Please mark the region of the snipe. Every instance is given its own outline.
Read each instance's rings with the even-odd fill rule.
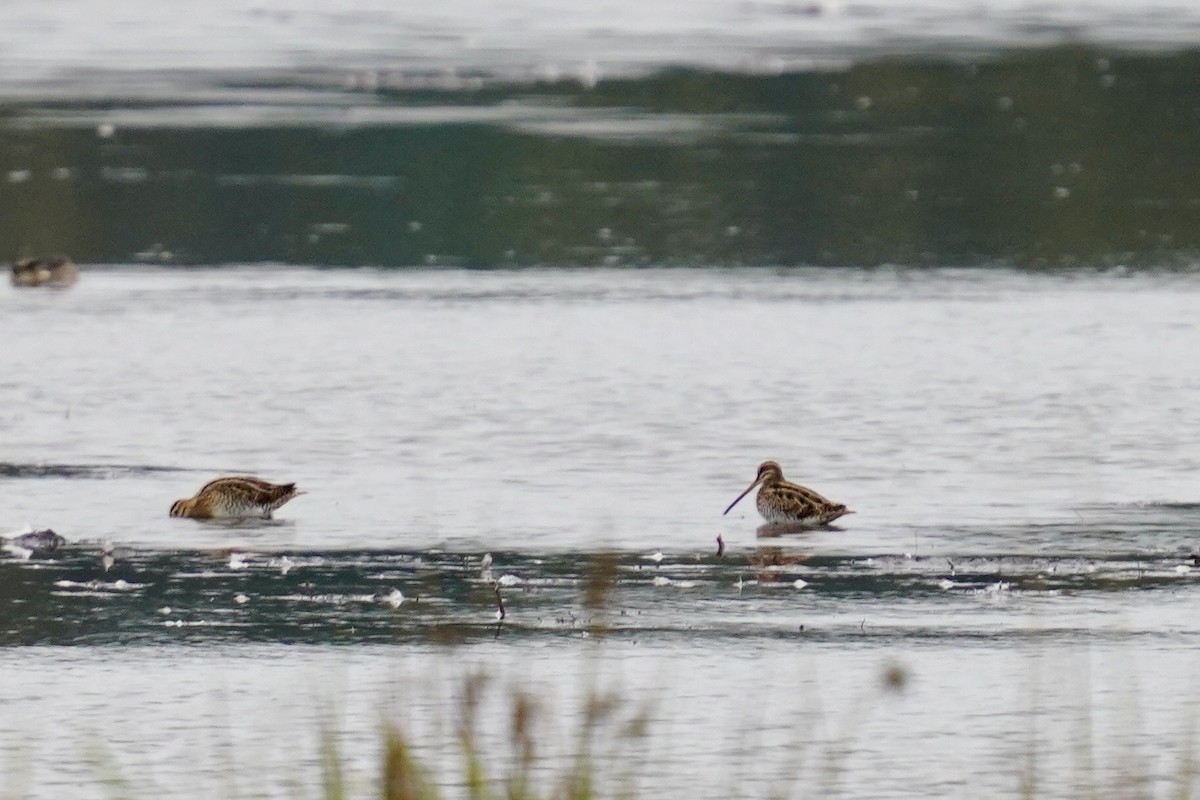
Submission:
[[[852,512],[843,504],[834,503],[811,489],[786,481],[783,476],[780,465],[773,461],[766,461],[759,466],[756,478],[725,510],[725,515],[744,497],[757,486],[761,486],[757,495],[756,504],[758,511],[767,522],[810,527],[824,525]]]
[[[252,476],[231,476],[216,479],[203,486],[192,498],[178,500],[171,506],[170,513],[171,517],[187,517],[199,519],[259,517],[270,520],[273,511],[303,492],[297,492],[294,483],[274,484]]]
[[[23,287],[47,286],[56,287],[68,287],[76,281],[78,274],[76,265],[64,256],[52,256],[44,258],[21,258],[12,265],[11,281],[14,286]]]

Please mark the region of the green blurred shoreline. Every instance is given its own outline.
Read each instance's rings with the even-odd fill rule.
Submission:
[[[213,264],[271,262],[333,266],[465,266],[469,267],[703,265],[1134,267],[1191,266],[1200,252],[1200,51],[1140,53],[1082,46],[1000,52],[987,57],[905,57],[865,61],[848,67],[765,75],[670,69],[640,78],[525,84],[334,86],[323,80],[225,80],[209,92],[148,100],[25,98],[0,110],[0,251],[15,256],[60,251],[83,263]]]

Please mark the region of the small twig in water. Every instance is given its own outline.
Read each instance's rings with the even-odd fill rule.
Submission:
[[[721,535],[720,534],[716,537],[717,549],[717,557],[722,558],[725,550],[725,544]]]
[[[860,632],[864,632],[865,634],[865,619],[864,617],[860,623]]]
[[[498,620],[503,620],[506,616],[506,611],[503,599],[501,595],[498,583],[494,585],[494,590],[498,606]]]

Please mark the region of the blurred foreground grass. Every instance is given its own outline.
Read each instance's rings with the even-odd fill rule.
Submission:
[[[757,719],[753,684],[767,685],[766,700],[796,691],[778,674],[736,673],[729,679],[729,695],[737,699],[733,720],[702,713],[702,736],[733,735],[728,747],[715,743],[695,753],[696,738],[682,737],[689,751],[672,753],[672,719],[664,715],[654,693],[641,698],[602,679],[601,663],[612,656],[607,636],[620,560],[604,553],[591,555],[580,590],[582,662],[571,679],[578,683],[578,699],[564,704],[523,675],[512,681],[487,666],[464,667],[459,644],[447,639],[438,661],[449,696],[424,696],[420,705],[433,719],[402,701],[392,710],[376,705],[375,732],[351,741],[328,708],[313,729],[271,731],[271,737],[287,743],[286,776],[255,761],[255,751],[231,734],[214,747],[223,772],[217,790],[157,784],[153,769],[126,770],[122,765],[120,708],[113,707],[115,740],[85,745],[91,772],[79,796],[132,800],[161,797],[284,798],[293,800],[579,800],[693,795],[768,798],[876,797],[881,781],[857,773],[878,767],[880,775],[903,776],[903,784],[889,787],[888,796],[945,796],[946,786],[973,787],[978,764],[951,751],[911,767],[874,761],[895,753],[873,724],[883,712],[900,718],[901,727],[882,728],[895,736],[910,735],[903,723],[915,700],[940,706],[938,736],[971,735],[971,714],[959,714],[952,700],[909,690],[923,679],[898,660],[889,660],[828,700],[817,695],[803,704],[816,712],[801,717],[780,701],[770,717]],[[1136,704],[1137,668],[1129,662],[1128,698],[1117,697],[1118,725],[1098,723],[1094,717],[1112,712],[1110,699],[1101,702],[1093,692],[1085,660],[1045,658],[1030,650],[1027,708],[990,709],[990,713],[1011,713],[1024,730],[1013,740],[995,737],[979,755],[987,771],[986,797],[1120,800],[1198,797],[1194,727],[1179,732],[1147,731]],[[53,770],[59,752],[6,753],[0,799],[25,800],[36,771]],[[1049,711],[1044,705],[1042,679],[1067,686],[1078,702]],[[758,724],[795,729],[766,749],[760,747]],[[1013,686],[992,686],[993,697],[1012,694]],[[418,684],[403,690],[411,699],[422,692]],[[315,748],[299,744],[316,734]],[[353,722],[360,730],[369,713]]]

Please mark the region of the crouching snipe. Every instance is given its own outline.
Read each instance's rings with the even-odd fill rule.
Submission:
[[[258,478],[249,476],[221,477],[206,484],[192,498],[177,500],[170,509],[171,517],[188,517],[197,519],[258,517],[270,520],[273,511],[303,492],[297,492],[294,483],[282,484],[273,484]]]
[[[761,464],[754,482],[734,500],[724,512],[726,514],[744,497],[757,486],[761,486],[756,499],[757,510],[767,522],[810,527],[824,525],[852,512],[843,504],[833,503],[813,490],[786,481],[783,477],[781,468],[776,462],[768,461]]]
[[[21,258],[12,265],[11,282],[16,287],[34,287],[38,286],[65,287],[72,285],[77,280],[78,270],[74,263],[64,256],[53,256],[44,258]]]

